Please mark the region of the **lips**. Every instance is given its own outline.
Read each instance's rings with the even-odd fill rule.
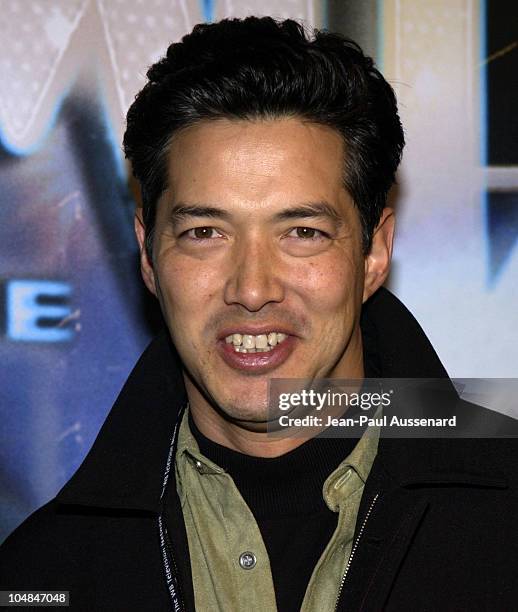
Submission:
[[[226,342],[225,338],[235,332],[235,330],[226,330],[222,338],[218,340],[217,345],[218,351],[225,363],[234,369],[252,374],[262,374],[275,369],[284,363],[294,351],[298,338],[293,335],[289,335],[280,343],[272,347],[266,352],[245,353],[236,351],[234,346]],[[249,335],[260,335],[268,332],[271,328],[265,329],[255,330]],[[253,331],[249,328],[240,330],[247,334]]]

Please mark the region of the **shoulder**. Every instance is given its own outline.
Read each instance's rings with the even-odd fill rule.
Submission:
[[[156,518],[149,513],[83,507],[61,504],[54,499],[35,512],[18,527],[5,541],[0,548],[0,585],[12,588],[38,588],[63,582],[63,587],[68,589],[71,585],[84,584],[87,576],[90,581],[102,583],[113,572],[123,573],[128,557],[138,558],[152,566],[160,567],[157,539]]]
[[[29,516],[5,541],[0,548],[0,583],[2,587],[15,588],[23,588],[30,585],[25,582],[32,579],[35,573],[41,575],[50,572],[54,573],[70,555],[67,551],[67,531],[72,531],[67,524],[66,516],[62,518],[59,514],[56,502],[52,500]]]
[[[460,401],[461,413],[466,417],[464,422],[468,423],[467,430],[461,436],[468,439],[465,443],[466,449],[471,448],[473,454],[477,455],[475,462],[487,469],[492,469],[497,473],[504,475],[510,484],[518,485],[518,472],[516,458],[518,454],[518,420],[505,414],[465,401]]]
[[[68,505],[53,500],[34,513],[11,534],[0,548],[0,590],[58,590],[69,591],[71,604],[74,610],[156,609],[164,609],[168,596],[163,574],[156,517],[150,513]]]

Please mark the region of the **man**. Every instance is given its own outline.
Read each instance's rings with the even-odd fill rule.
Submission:
[[[130,108],[124,146],[142,188],[142,202],[135,219],[144,282],[159,301],[169,331],[152,342],[133,371],[83,465],[53,501],[30,517],[3,545],[1,589],[68,589],[73,609],[92,610],[479,610],[512,609],[517,602],[513,567],[517,546],[512,514],[517,506],[511,442],[501,439],[390,439],[360,432],[354,437],[282,437],[269,435],[268,382],[272,379],[447,378],[444,369],[416,321],[398,300],[381,287],[389,271],[395,215],[385,204],[405,143],[392,89],[359,48],[340,36],[319,32],[311,40],[296,22],[251,18],[198,26],[148,71],[149,81]],[[510,425],[506,419],[463,404],[458,410],[495,431]]]

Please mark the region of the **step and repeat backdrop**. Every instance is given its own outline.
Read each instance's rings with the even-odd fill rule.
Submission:
[[[518,229],[518,82],[518,10],[514,2],[463,0],[329,2],[302,0],[1,0],[0,37],[0,404],[0,541],[36,508],[50,499],[82,462],[127,375],[159,323],[158,311],[141,284],[132,226],[134,202],[121,149],[125,111],[144,82],[145,69],[197,23],[250,14],[297,18],[308,24],[359,36],[397,92],[408,144],[393,199],[399,218],[394,266],[388,286],[408,305],[426,330],[452,377],[516,377],[518,358],[516,323],[518,255],[515,245]]]

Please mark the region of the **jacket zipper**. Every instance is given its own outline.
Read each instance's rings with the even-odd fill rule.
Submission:
[[[352,548],[344,573],[342,577],[336,601],[335,608],[335,612],[337,612],[340,599],[346,578],[350,569],[351,564],[356,551],[368,520],[371,513],[376,503],[379,496],[378,492],[373,499],[367,512]]]

